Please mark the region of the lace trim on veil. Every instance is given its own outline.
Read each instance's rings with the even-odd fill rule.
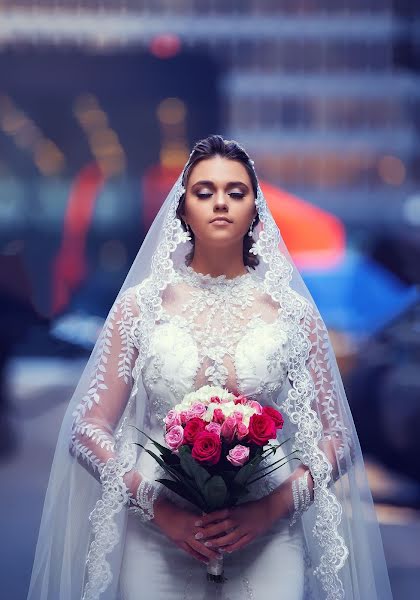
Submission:
[[[309,467],[315,483],[314,505],[317,511],[316,523],[313,532],[323,550],[319,566],[315,570],[327,595],[327,600],[342,600],[344,596],[343,585],[338,573],[346,561],[348,550],[338,531],[342,509],[334,494],[328,488],[332,468],[326,456],[318,446],[322,431],[321,421],[311,406],[316,394],[315,386],[306,365],[311,345],[303,324],[310,304],[290,287],[292,266],[279,250],[279,232],[268,210],[259,186],[256,204],[260,219],[264,227],[252,249],[269,267],[265,275],[264,286],[273,299],[279,303],[290,325],[290,352],[289,376],[293,386],[283,406],[291,422],[297,425],[295,446],[299,448],[301,461]],[[162,237],[152,258],[151,273],[136,289],[136,298],[140,311],[139,317],[135,318],[131,330],[131,336],[139,352],[132,372],[133,389],[116,436],[120,450],[117,459],[109,459],[101,474],[102,494],[90,516],[92,527],[92,538],[88,554],[87,569],[88,579],[82,600],[96,600],[112,581],[112,573],[106,557],[119,541],[118,528],[113,519],[128,501],[128,491],[123,479],[124,474],[133,468],[135,460],[134,446],[130,443],[131,429],[127,427],[133,400],[137,393],[138,379],[146,359],[152,330],[162,311],[161,292],[170,282],[174,272],[174,264],[170,257],[179,244],[187,241],[187,237],[176,214],[179,199],[183,192],[180,176],[162,230]]]
[[[119,541],[118,527],[114,520],[116,516],[128,502],[129,492],[122,477],[134,467],[136,456],[133,443],[133,428],[128,427],[135,397],[138,390],[138,379],[147,356],[151,331],[161,312],[161,300],[160,293],[169,282],[173,272],[173,262],[169,257],[179,244],[187,241],[186,236],[176,215],[176,208],[183,190],[178,184],[163,227],[162,238],[152,259],[151,274],[136,289],[136,300],[141,310],[139,316],[133,319],[130,335],[136,346],[138,353],[132,373],[133,387],[118,430],[115,437],[118,441],[117,458],[109,459],[101,472],[101,495],[89,517],[92,525],[92,534],[86,564],[86,580],[82,600],[98,600],[100,596],[109,586],[114,578],[107,558]]]
[[[268,210],[265,200],[259,186],[256,202],[260,220],[265,225],[251,251],[261,257],[269,266],[265,276],[266,289],[273,299],[279,303],[285,314],[290,325],[289,334],[290,346],[289,377],[292,383],[292,387],[283,406],[292,423],[297,425],[294,447],[299,449],[301,462],[308,466],[314,481],[314,503],[317,510],[316,521],[313,532],[323,550],[319,565],[313,572],[320,580],[328,600],[343,600],[345,591],[338,572],[344,565],[348,555],[348,549],[338,531],[341,520],[342,508],[336,497],[328,488],[332,467],[326,455],[318,446],[322,432],[322,424],[316,412],[310,407],[316,396],[315,384],[306,365],[309,356],[311,345],[305,326],[301,324],[311,307],[304,298],[291,289],[292,266],[286,258],[279,250],[279,231]]]

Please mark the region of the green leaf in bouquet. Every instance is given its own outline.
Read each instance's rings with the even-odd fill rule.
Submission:
[[[211,476],[207,470],[203,467],[199,465],[197,461],[192,457],[190,448],[187,446],[182,446],[179,453],[181,466],[190,477],[194,479],[198,486],[201,491],[203,490],[204,486],[207,481]]]
[[[223,478],[227,485],[230,486],[234,479],[237,473],[237,469],[231,469],[229,470],[225,470],[219,473]]]
[[[229,498],[229,505],[232,506],[236,505],[237,501],[241,498],[248,495],[250,491],[246,486],[242,485],[233,482],[228,486]]]
[[[180,464],[184,471],[188,475],[193,479],[194,478],[192,461],[193,461],[191,454],[191,450],[188,445],[182,445],[179,449]]]
[[[250,476],[252,476],[255,470],[260,463],[264,457],[262,451],[258,451],[252,460],[251,460],[238,470],[233,481],[239,484],[246,484]]]
[[[195,505],[202,510],[206,512],[207,506],[205,500],[187,486],[183,484],[185,483],[162,478],[160,478],[155,481],[162,483],[166,487],[178,495]]]
[[[265,466],[260,469],[261,470],[256,471],[255,475],[260,475],[259,477],[255,478],[248,482],[251,484],[268,475],[272,473],[286,464],[292,460],[301,460],[297,457],[294,457],[289,460],[287,460],[289,457],[296,453],[296,451],[294,451],[289,454],[276,461]],[[263,473],[264,470],[272,467],[278,463],[281,463],[277,467],[265,473]]]
[[[152,456],[161,467],[168,473],[174,477],[179,479],[179,473],[171,466],[167,464],[166,464],[164,460],[149,449],[145,448],[142,444],[136,444],[138,445],[144,449],[148,454]]]
[[[210,510],[214,510],[225,507],[228,496],[228,493],[226,485],[222,477],[217,475],[211,477],[206,483],[204,487],[204,495]]]
[[[264,448],[262,455],[265,457],[271,454],[275,455],[278,449],[282,447],[283,445],[289,441],[290,441],[290,438],[288,438],[279,443],[275,444],[276,445],[271,444],[267,444]]]
[[[161,453],[163,457],[164,457],[166,461],[168,457],[170,460],[173,456],[173,451],[159,443],[152,438],[146,433],[135,426],[131,425],[133,427],[146,436],[155,446]],[[141,444],[135,443],[136,445],[140,445]]]

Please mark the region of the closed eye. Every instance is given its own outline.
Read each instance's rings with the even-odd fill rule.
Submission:
[[[232,192],[228,195],[231,197],[235,199],[242,199],[244,196],[244,194],[240,192]],[[206,199],[213,195],[211,194],[213,193],[199,193],[199,192],[196,194],[198,198],[202,199]]]

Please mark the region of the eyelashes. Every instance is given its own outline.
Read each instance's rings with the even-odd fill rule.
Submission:
[[[238,192],[232,192],[228,195],[231,197],[238,200],[244,198],[245,194]],[[207,199],[212,196],[212,193],[196,193],[196,196],[200,199]]]

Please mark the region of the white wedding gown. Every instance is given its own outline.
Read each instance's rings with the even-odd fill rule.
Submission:
[[[188,238],[175,214],[182,191],[182,173],[156,218],[108,316],[64,416],[48,486],[27,600],[194,600],[220,598],[229,600],[392,600],[379,530],[357,435],[325,324],[289,256],[259,187],[256,202],[260,220],[251,252],[260,259],[256,269],[234,278],[205,276],[185,265]],[[243,548],[224,557],[226,583],[214,584],[206,581],[206,566],[172,543],[151,520],[151,508],[159,491],[198,515],[200,511],[156,482],[164,473],[149,454],[135,446],[135,442],[152,446],[146,435],[163,442],[163,416],[187,394],[206,385],[220,386],[280,409],[285,418],[284,428],[277,433],[285,454],[296,448],[314,483],[313,501],[307,510],[308,490],[301,468],[289,477],[297,462],[289,463],[250,485],[250,493],[243,501],[261,498],[287,479],[284,490],[298,514],[297,522],[290,527],[290,515]],[[280,459],[278,452],[269,462]]]
[[[274,302],[261,291],[259,282],[251,273],[231,279],[200,275],[188,267],[181,269],[181,275],[165,293],[162,317],[154,329],[149,355],[141,376],[149,401],[147,410],[151,437],[163,442],[162,419],[167,411],[181,400],[185,394],[204,385],[222,385],[234,392],[249,395],[264,405],[272,405],[287,382],[287,325],[280,320]],[[224,557],[226,582],[222,585],[206,582],[206,566],[173,544],[151,521],[141,522],[135,513],[129,512],[120,579],[120,600],[138,600],[145,589],[148,600],[195,600],[221,598],[228,600],[264,600],[275,597],[287,600],[302,600],[304,596],[304,555],[300,523],[290,528],[289,519],[279,520],[271,530],[245,547]],[[288,464],[253,485],[252,494],[246,499],[254,499],[266,494],[291,473]],[[154,481],[162,473],[152,457],[143,452],[137,464],[139,471]],[[184,506],[187,502],[167,491],[174,502]]]
[[[265,290],[263,281],[249,267],[245,274],[233,278],[204,276],[183,264],[172,272],[171,280],[162,293],[158,305],[158,317],[153,324],[141,370],[134,368],[143,333],[139,326],[139,286],[127,288],[113,309],[98,346],[90,387],[74,411],[71,445],[79,461],[96,470],[102,470],[115,455],[115,441],[122,426],[116,425],[129,399],[134,409],[127,423],[145,431],[152,439],[164,444],[164,417],[185,395],[206,385],[219,386],[280,409],[292,390],[288,368],[294,364],[292,319],[285,313],[293,308],[294,292],[290,292],[291,307],[282,310]],[[288,600],[320,599],[325,597],[313,577],[314,563],[319,558],[308,551],[307,532],[300,519],[291,527],[289,513],[262,536],[224,558],[226,583],[207,585],[205,565],[186,553],[167,538],[152,521],[140,519],[136,507],[127,507],[127,524],[119,538],[121,561],[116,562],[112,578],[118,577],[117,599],[138,600],[141,591],[148,600],[206,599],[219,598],[234,600],[265,600],[270,593]],[[308,377],[317,377],[317,397],[326,415],[323,432],[324,440],[334,439],[338,450],[344,442],[342,423],[331,409],[333,387],[328,363],[324,355],[328,346],[321,339],[319,343],[307,348]],[[102,544],[91,544],[86,564],[89,568],[89,590],[82,598],[96,598],[95,591],[100,585],[108,563],[102,549],[112,542],[114,534],[103,514],[104,502],[111,502],[119,486],[114,479],[93,512],[94,535]],[[123,478],[133,497],[137,493],[133,489],[133,474],[139,474],[146,491],[142,501],[153,505],[156,479],[165,475],[152,456],[143,451],[134,456],[133,468]],[[249,495],[241,501],[258,499],[273,490],[290,475],[297,462],[289,462],[251,485]],[[290,451],[293,432],[285,411],[285,425],[278,435],[278,440],[287,442],[268,462],[275,462]],[[164,487],[163,492],[175,502],[199,514],[196,508]],[[139,442],[154,450],[152,442],[133,429],[132,440]],[[342,550],[341,540],[332,535],[331,551],[336,558]],[[329,535],[329,523],[336,516],[328,509],[328,518],[323,526]],[[304,515],[311,517],[313,504]],[[144,310],[152,309],[145,300]],[[292,505],[292,487],[290,483],[290,501]],[[307,426],[313,428],[312,417]]]

